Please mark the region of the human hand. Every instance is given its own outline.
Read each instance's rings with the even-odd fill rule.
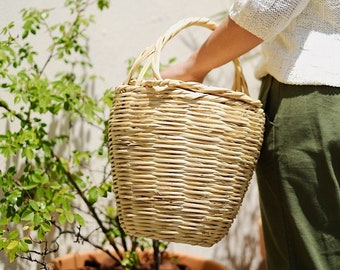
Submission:
[[[187,61],[171,65],[163,70],[161,73],[161,77],[164,79],[172,79],[186,81],[190,81],[202,83],[203,80],[205,76],[205,73],[204,75],[197,72],[195,72],[196,68],[195,64],[191,61],[190,57]]]

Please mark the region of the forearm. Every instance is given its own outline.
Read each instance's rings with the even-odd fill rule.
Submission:
[[[166,70],[162,73],[162,77],[185,80],[203,81],[204,77],[213,69],[222,65],[240,56],[260,44],[262,40],[249,32],[238,25],[228,17],[226,18],[208,38],[205,43],[184,62]]]
[[[209,37],[203,45],[190,57],[193,62],[197,73],[205,76],[209,71],[226,63],[244,54],[262,42],[262,40],[241,27],[229,18],[225,19]]]

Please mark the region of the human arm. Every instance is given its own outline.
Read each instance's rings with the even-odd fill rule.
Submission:
[[[161,75],[163,78],[176,79],[186,81],[191,81],[202,82],[205,77],[211,70],[229,62],[230,61],[242,55],[258,45],[262,42],[262,40],[237,24],[228,16],[212,33],[199,49],[189,56],[189,57],[186,61],[172,65],[162,71]]]

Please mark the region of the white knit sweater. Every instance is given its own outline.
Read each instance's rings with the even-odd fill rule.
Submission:
[[[256,72],[256,76],[259,78],[269,73],[279,81],[284,83],[291,84],[327,85],[340,87],[340,0],[236,0],[230,11],[230,17],[239,25],[264,40],[262,46],[263,60]]]

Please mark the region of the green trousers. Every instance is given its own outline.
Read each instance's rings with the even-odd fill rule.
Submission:
[[[340,88],[324,86],[302,86],[281,84],[269,75],[263,81],[260,93],[260,98],[263,102],[266,115],[266,125],[264,141],[257,167],[257,174],[260,198],[260,203],[267,258],[267,265],[269,270],[286,270],[290,269],[303,270],[340,270],[340,115]]]

